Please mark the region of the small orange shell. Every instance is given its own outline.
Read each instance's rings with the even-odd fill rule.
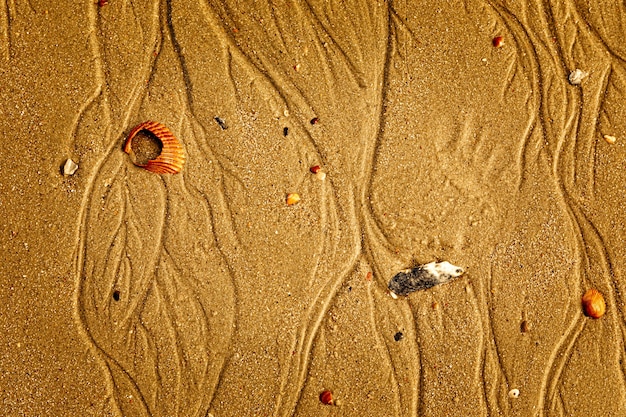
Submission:
[[[289,193],[288,195],[287,193],[286,201],[287,205],[294,205],[300,202],[301,198],[299,194],[295,193]]]
[[[320,394],[319,398],[322,403],[326,405],[333,405],[333,395],[331,391],[330,390],[326,390],[321,393]]]
[[[600,292],[595,289],[590,289],[582,296],[582,304],[584,311],[586,315],[595,319],[602,317],[605,313],[606,309],[606,306],[604,298]]]
[[[501,36],[497,36],[492,39],[492,45],[497,48],[499,48],[503,46],[504,44],[504,38]]]
[[[144,168],[149,171],[161,174],[175,174],[181,171],[185,162],[185,154],[182,145],[169,129],[161,123],[150,121],[146,121],[134,127],[129,134],[124,147],[124,151],[129,154],[133,152],[131,146],[133,138],[141,131],[145,130],[151,133],[161,142],[162,146],[161,153],[155,158],[148,161],[146,165],[135,164]]]

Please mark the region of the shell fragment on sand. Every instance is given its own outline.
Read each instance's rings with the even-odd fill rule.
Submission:
[[[70,176],[72,175],[78,170],[79,166],[71,159],[67,159],[63,167],[63,174],[66,176]]]
[[[606,142],[610,144],[614,144],[616,142],[617,138],[615,136],[609,135],[604,135],[603,137]]]
[[[605,314],[606,310],[606,303],[602,294],[598,290],[594,289],[590,289],[586,291],[581,300],[585,315],[592,318],[597,319],[601,317]]]
[[[582,80],[588,76],[589,74],[586,72],[579,69],[576,69],[570,73],[568,79],[571,85],[577,85],[581,84]]]
[[[453,265],[446,261],[442,262],[433,262],[402,271],[396,274],[389,282],[388,288],[392,297],[399,295],[407,295],[415,291],[421,290],[425,290],[452,280],[460,276],[465,272],[463,268]]]

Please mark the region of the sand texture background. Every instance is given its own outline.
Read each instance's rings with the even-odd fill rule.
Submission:
[[[626,5],[618,1],[540,0],[395,1],[355,0],[236,1],[110,0],[106,3],[3,0],[0,9],[0,277],[0,416],[626,416],[625,312],[626,78]],[[159,175],[134,166],[121,147],[134,125],[148,120],[164,122],[182,142],[188,160],[180,175]],[[400,269],[442,259],[467,268],[466,275],[452,282],[395,300],[386,292],[389,279]],[[606,295],[607,314],[595,321],[583,315],[579,298],[590,287]],[[589,74],[579,86],[568,83],[568,75],[577,67]],[[63,176],[60,169],[68,157],[80,164],[74,176]],[[331,389],[341,406],[322,405],[318,394]],[[289,207],[285,202],[286,193],[300,193],[301,203]],[[323,181],[308,170],[316,164],[328,175]],[[503,47],[492,46],[494,36],[503,36]],[[520,389],[519,399],[508,398],[510,389]]]

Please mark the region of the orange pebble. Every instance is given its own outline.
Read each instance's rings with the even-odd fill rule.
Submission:
[[[291,194],[287,194],[286,201],[287,205],[294,205],[300,202],[301,198],[299,194],[295,193],[289,193]]]
[[[606,304],[604,298],[600,292],[595,289],[590,289],[582,296],[582,304],[585,314],[590,317],[596,319],[601,317],[605,314],[606,308]]]

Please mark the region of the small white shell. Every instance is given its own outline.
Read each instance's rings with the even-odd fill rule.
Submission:
[[[614,144],[616,142],[617,138],[615,136],[609,135],[604,135],[603,137],[606,142],[610,144]]]
[[[577,85],[581,84],[582,80],[588,76],[589,74],[586,72],[579,69],[576,69],[570,73],[568,78],[569,82],[573,85]]]
[[[509,398],[515,399],[519,397],[520,396],[520,392],[519,389],[511,389],[508,394]]]
[[[64,165],[63,170],[63,174],[67,176],[71,176],[72,175],[77,171],[79,166],[71,159],[67,159]]]

